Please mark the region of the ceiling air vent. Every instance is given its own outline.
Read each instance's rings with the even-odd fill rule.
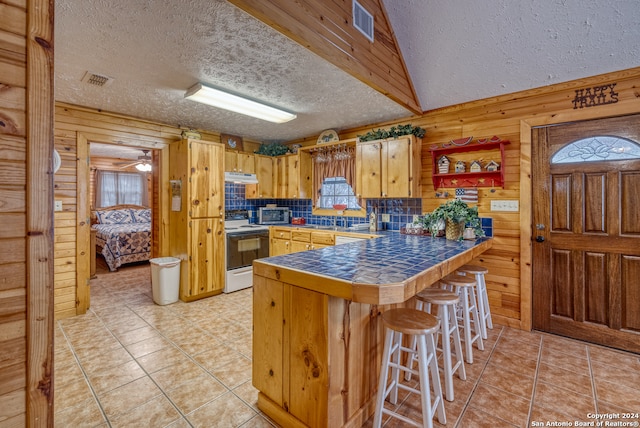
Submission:
[[[361,5],[355,0],[353,2],[353,23],[355,28],[357,29],[366,37],[372,42],[374,41],[374,20],[372,15]]]
[[[104,87],[108,86],[112,83],[114,79],[110,77],[103,75],[87,71],[81,81],[85,83],[100,87]]]

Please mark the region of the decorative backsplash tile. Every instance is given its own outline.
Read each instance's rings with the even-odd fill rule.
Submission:
[[[338,226],[349,227],[355,224],[368,223],[368,216],[374,209],[377,214],[378,230],[398,230],[407,223],[413,222],[413,216],[422,214],[422,200],[418,198],[399,199],[370,199],[366,201],[367,218],[346,216],[339,217],[335,220]],[[257,209],[274,203],[282,207],[289,207],[292,217],[304,217],[307,224],[334,225],[334,216],[317,216],[312,214],[312,204],[310,199],[245,199],[245,184],[225,183],[225,209],[247,209],[250,213],[251,222],[257,221]],[[493,223],[491,218],[482,218],[482,227],[487,237],[493,236]],[[389,214],[390,222],[382,222],[382,214]]]

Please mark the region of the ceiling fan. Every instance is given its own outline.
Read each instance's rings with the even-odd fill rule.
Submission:
[[[151,161],[151,157],[149,154],[149,150],[142,150],[143,155],[139,156],[136,161],[131,161],[115,162],[112,164],[121,168],[126,168],[134,166],[140,171],[145,172],[150,172],[152,168]]]

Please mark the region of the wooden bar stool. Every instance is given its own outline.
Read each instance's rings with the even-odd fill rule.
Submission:
[[[445,396],[448,401],[454,401],[453,375],[457,371],[460,379],[465,380],[466,376],[460,336],[456,314],[456,307],[460,300],[460,298],[456,293],[438,288],[427,288],[416,294],[416,308],[431,313],[431,306],[436,305],[439,307],[437,317],[440,322],[440,328],[439,333],[442,339],[442,343],[441,348],[443,360],[443,368],[445,383]],[[413,363],[416,358],[413,354],[409,362],[409,367],[413,368]],[[452,339],[455,352],[455,363],[454,363],[451,346]],[[406,380],[410,380],[410,373],[407,374]],[[415,336],[412,345],[415,350]],[[438,341],[436,338],[436,346]]]
[[[487,339],[487,328],[493,329],[491,313],[485,279],[485,274],[488,273],[488,269],[480,266],[470,265],[464,265],[458,269],[458,272],[462,274],[474,275],[477,283],[477,296],[478,310],[481,321],[482,335],[483,339]]]
[[[417,427],[433,427],[433,414],[437,414],[439,423],[446,424],[446,418],[437,364],[434,337],[440,326],[438,319],[428,313],[414,309],[406,308],[389,309],[383,313],[382,319],[385,330],[385,340],[382,358],[383,360],[380,375],[373,426],[377,428],[381,426],[383,413],[389,415]],[[422,423],[418,422],[384,407],[385,399],[389,396],[389,403],[397,404],[398,388],[421,395]],[[411,354],[415,352],[410,348],[402,346],[402,334],[415,335],[417,340],[418,370],[402,365],[401,351]],[[400,383],[400,371],[409,371],[413,374],[418,375],[420,380],[419,390]],[[390,383],[387,387],[389,368],[391,369]],[[433,387],[433,404],[431,400],[431,387]]]
[[[442,279],[442,282],[454,288],[455,292],[459,295],[460,299],[458,306],[458,320],[462,322],[463,335],[465,344],[466,362],[472,365],[473,361],[473,353],[472,344],[477,341],[478,350],[484,350],[484,348],[480,325],[481,325],[477,309],[475,290],[477,282],[469,276],[464,276],[456,274],[451,274]],[[473,322],[473,334],[470,328]]]

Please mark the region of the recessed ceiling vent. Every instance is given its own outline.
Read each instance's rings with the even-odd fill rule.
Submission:
[[[362,33],[366,37],[372,42],[374,41],[374,20],[372,15],[361,5],[355,0],[353,0],[353,21],[354,27]]]
[[[87,71],[81,80],[83,82],[92,85],[100,87],[104,87],[108,86],[112,83],[114,79],[110,77],[103,75]]]

